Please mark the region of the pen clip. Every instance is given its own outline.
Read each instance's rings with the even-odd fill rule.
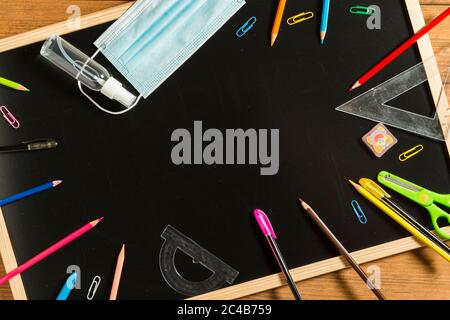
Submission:
[[[21,144],[26,145],[33,143],[46,143],[54,141],[53,139],[47,138],[39,138],[31,140],[21,142]]]

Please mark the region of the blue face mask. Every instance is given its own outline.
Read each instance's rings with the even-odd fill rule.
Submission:
[[[95,45],[121,73],[139,92],[143,98],[147,97],[195,52],[245,4],[245,0],[138,0],[127,12],[112,25],[95,41]]]

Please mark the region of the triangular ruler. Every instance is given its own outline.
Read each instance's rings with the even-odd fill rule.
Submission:
[[[388,102],[427,81],[430,77],[439,76],[439,73],[433,74],[427,73],[423,61],[405,71],[381,84],[340,106],[336,110],[350,114],[376,122],[381,122],[387,125],[439,141],[445,141],[440,122],[437,113],[432,118],[387,105]]]

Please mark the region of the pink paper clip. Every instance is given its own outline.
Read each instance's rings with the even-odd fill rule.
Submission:
[[[18,121],[14,116],[7,108],[6,106],[2,106],[1,105],[0,110],[3,116],[6,120],[14,129],[18,129],[20,127],[20,123]]]

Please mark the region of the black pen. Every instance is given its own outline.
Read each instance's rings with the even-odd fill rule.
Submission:
[[[57,148],[58,144],[55,140],[51,139],[38,139],[26,142],[22,142],[21,144],[9,146],[0,146],[0,153],[16,152],[31,151],[43,150]]]

